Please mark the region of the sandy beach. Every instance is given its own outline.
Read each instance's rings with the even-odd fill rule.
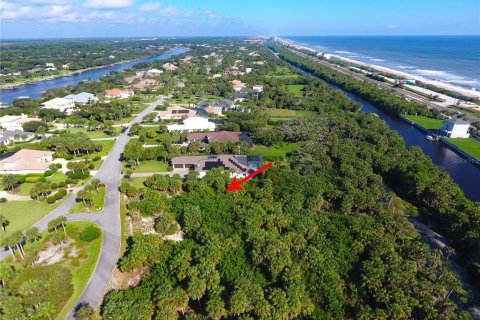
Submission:
[[[416,75],[409,74],[409,73],[374,64],[370,64],[349,58],[344,57],[339,55],[317,50],[295,43],[295,42],[279,38],[276,38],[279,42],[286,45],[291,46],[297,49],[306,50],[318,54],[322,54],[328,58],[333,57],[343,61],[362,66],[371,68],[381,72],[387,73],[405,78],[406,79],[417,80],[427,84],[433,85],[438,87],[459,93],[473,98],[480,99],[480,92],[452,85],[444,82],[427,79],[423,77]]]

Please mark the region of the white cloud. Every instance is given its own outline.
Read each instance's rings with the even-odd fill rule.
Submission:
[[[144,4],[140,7],[141,12],[142,11],[154,11],[160,9],[162,7],[162,3],[158,2],[148,2]]]
[[[387,25],[387,28],[390,29],[394,29],[398,28],[398,25],[392,24]]]
[[[68,5],[54,5],[50,6],[47,6],[41,9],[40,14],[41,17],[50,18],[54,18],[56,17],[65,15],[72,12],[72,6]]]
[[[112,9],[125,8],[129,7],[133,4],[134,0],[87,0],[84,5],[85,7],[89,8],[108,9]]]
[[[179,14],[179,9],[173,6],[170,6],[161,11],[160,15],[162,16],[169,17],[178,16]]]
[[[3,4],[0,10],[0,19],[3,20],[15,20],[24,17],[28,16],[32,13],[34,12],[33,7],[29,6],[16,7],[15,5],[9,4]]]
[[[69,4],[75,1],[73,0],[29,0],[30,3],[37,4],[49,4],[53,5],[55,4],[60,5]]]
[[[189,11],[184,14],[184,17],[188,18],[192,18],[194,16],[195,12],[192,10]]]
[[[206,10],[204,13],[207,19],[216,19],[218,16],[217,12],[216,12],[213,10]]]

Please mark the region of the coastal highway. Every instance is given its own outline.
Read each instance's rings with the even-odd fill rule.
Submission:
[[[384,82],[379,81],[368,77],[350,70],[349,69],[326,61],[321,59],[316,58],[296,50],[289,48],[290,51],[298,55],[325,66],[333,69],[339,72],[363,81],[369,82],[378,86],[384,90],[392,92],[392,91],[403,98],[422,104],[430,108],[441,110],[447,109],[443,106],[435,103],[422,96],[418,95],[407,90],[389,85]]]

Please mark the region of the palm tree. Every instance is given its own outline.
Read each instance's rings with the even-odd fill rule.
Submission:
[[[43,318],[47,317],[51,320],[52,319],[52,315],[55,313],[56,309],[56,307],[51,303],[47,301],[46,301],[39,303],[37,310],[35,314],[38,315],[39,318]]]
[[[57,225],[61,225],[63,229],[65,235],[66,235],[66,231],[65,227],[67,220],[68,219],[64,216],[61,216],[56,219],[56,221]]]
[[[11,190],[17,187],[19,183],[19,181],[17,177],[11,174],[7,174],[1,179],[1,183],[5,190]]]
[[[26,232],[26,236],[29,241],[36,241],[41,237],[39,229],[36,227],[30,227]]]
[[[16,243],[12,236],[8,236],[10,237],[5,237],[2,242],[2,245],[7,246],[12,255],[14,259],[14,261],[16,261],[16,257],[14,252],[14,248],[16,244]]]
[[[24,241],[24,237],[21,231],[16,231],[11,234],[11,236],[12,240],[16,243],[15,244],[18,248],[22,259],[24,258],[25,254],[22,243]]]
[[[58,227],[57,219],[54,219],[48,222],[48,230],[52,230],[54,229],[56,233],[57,231],[57,225]]]
[[[2,228],[4,233],[6,233],[6,226],[9,225],[10,222],[4,215],[0,214],[0,224]]]

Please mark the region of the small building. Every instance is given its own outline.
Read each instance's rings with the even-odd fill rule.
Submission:
[[[74,103],[84,105],[98,101],[98,99],[94,94],[85,92],[80,92],[82,93],[75,94],[71,94],[64,97],[64,99],[68,99],[74,101]]]
[[[469,138],[470,134],[469,133],[470,122],[461,119],[455,118],[457,119],[449,119],[445,120],[443,125],[439,130],[441,134],[447,137],[454,138]]]
[[[167,120],[178,119],[187,118],[196,116],[197,112],[195,110],[189,109],[179,106],[170,106],[164,111],[160,111],[158,114],[159,119],[163,120]]]
[[[45,66],[51,68],[55,68],[55,67],[54,63],[45,63]]]
[[[12,155],[6,158],[0,160],[0,174],[18,174],[37,173],[41,173],[48,169],[53,160],[53,156],[54,152],[50,151],[35,150],[21,149]]]
[[[167,125],[168,132],[173,132],[178,131],[180,132],[185,131],[189,132],[202,131],[214,131],[216,127],[215,123],[208,121],[208,119],[200,117],[191,117],[183,120],[183,124],[175,124]]]
[[[32,140],[35,136],[35,134],[31,132],[26,132],[22,130],[4,130],[0,129],[0,143],[5,144],[3,145],[8,145],[13,142],[26,142]]]
[[[134,92],[131,90],[112,89],[111,89],[105,91],[105,97],[108,98],[125,99],[130,97],[134,95]]]
[[[199,172],[201,178],[211,169],[220,168],[224,170],[230,171],[232,176],[243,177],[255,171],[260,166],[263,161],[261,157],[256,156],[232,155],[212,155],[208,156],[181,156],[172,158],[171,163],[173,168],[179,170],[185,169],[192,170]]]
[[[64,112],[69,115],[70,114],[74,111],[75,107],[75,102],[72,100],[58,97],[51,100],[45,102],[41,104],[42,108],[46,109],[50,109],[59,110],[60,112]]]

